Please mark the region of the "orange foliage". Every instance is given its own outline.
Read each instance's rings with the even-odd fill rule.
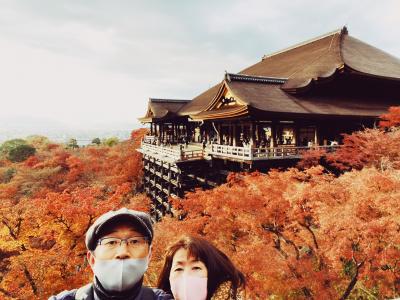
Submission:
[[[132,141],[125,141],[113,147],[88,147],[72,151],[63,149],[57,145],[49,144],[23,163],[2,165],[0,171],[7,171],[10,167],[15,169],[8,183],[0,183],[0,256],[2,260],[0,264],[0,299],[45,299],[50,295],[72,287],[78,287],[91,279],[91,272],[85,260],[84,234],[97,216],[109,210],[123,206],[148,212],[149,198],[137,193],[141,180],[141,158]]]
[[[331,153],[327,153],[321,150],[312,150],[305,152],[302,159],[297,166],[303,168],[319,165],[322,162],[326,162],[330,168],[335,168],[341,171],[347,171],[353,169],[361,169],[367,166],[373,166],[380,169],[395,168],[400,168],[400,128],[395,126],[400,124],[400,107],[391,107],[388,113],[381,116],[382,120],[380,124],[382,128],[367,129],[349,134],[344,134],[343,145],[335,151]]]
[[[162,251],[171,240],[175,240],[177,232],[197,234],[207,238],[231,257],[236,264],[247,276],[249,293],[253,299],[267,299],[271,296],[300,299],[312,297],[316,299],[337,299],[361,292],[353,284],[384,297],[399,296],[400,269],[398,265],[400,238],[398,231],[398,216],[400,212],[397,202],[400,197],[400,173],[396,170],[379,171],[373,168],[349,172],[338,178],[323,172],[321,166],[301,172],[295,169],[284,172],[273,171],[268,174],[231,175],[228,183],[210,191],[199,191],[189,194],[182,200],[177,200],[176,207],[181,206],[180,213],[185,216],[183,221],[167,217],[155,227],[157,235],[153,256],[156,260],[152,267],[153,276],[162,265]]]
[[[379,124],[380,127],[391,127],[400,126],[400,107],[390,107],[388,113],[381,116],[381,120]]]
[[[321,164],[321,160],[325,157],[327,153],[325,149],[320,149],[316,148],[318,149],[312,149],[305,151],[304,150],[302,154],[302,158],[300,161],[297,165],[298,168],[303,169],[309,168]]]
[[[140,147],[141,142],[145,135],[147,135],[150,133],[148,129],[146,128],[142,128],[140,129],[131,131],[131,136],[130,136],[134,146],[136,148]]]
[[[320,166],[307,168],[316,162],[313,155],[308,156],[303,170],[272,171],[268,173],[230,174],[227,183],[212,190],[190,193],[183,199],[171,200],[181,219],[166,217],[155,226],[156,235],[152,253],[152,261],[145,280],[154,285],[163,262],[164,249],[181,233],[200,235],[208,239],[227,254],[246,275],[248,282],[248,293],[251,299],[317,299],[394,298],[400,296],[400,249],[399,220],[400,210],[398,202],[400,198],[399,129],[395,127],[389,130],[369,129],[346,137],[344,146],[333,155],[327,153],[326,158],[336,166],[349,171],[336,178]],[[107,210],[123,206],[148,211],[149,199],[140,193],[141,157],[135,150],[146,130],[132,133],[132,139],[111,147],[87,147],[71,151],[53,145],[39,151],[30,162],[18,163],[0,162],[0,172],[11,174],[9,180],[0,181],[0,258],[0,299],[43,299],[62,290],[80,286],[90,280],[91,273],[85,261],[84,233],[96,217]]]
[[[328,162],[333,166],[341,170],[360,169],[366,166],[374,166],[383,169],[393,167],[398,168],[400,165],[400,131],[398,128],[394,128],[388,131],[383,131],[379,129],[369,129],[344,136],[343,146],[334,152],[326,155]]]

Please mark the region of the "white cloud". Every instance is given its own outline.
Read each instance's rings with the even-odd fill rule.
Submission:
[[[111,121],[123,119],[129,120],[140,113],[141,103],[146,96],[143,91],[151,88],[146,87],[146,82],[139,82],[132,78],[112,73],[108,73],[101,69],[94,68],[83,60],[55,54],[43,49],[36,49],[0,39],[0,47],[1,51],[0,62],[1,67],[0,78],[3,86],[0,90],[1,108],[0,115],[20,114],[22,112],[37,116],[56,118],[72,125],[87,125],[98,119]]]
[[[347,24],[351,35],[400,57],[400,47],[396,38],[400,35],[400,2],[396,0],[377,2],[372,0],[334,1],[297,0],[282,2],[266,0],[230,0],[193,2],[152,0],[147,1],[121,0],[117,2],[104,0],[90,1],[70,1],[62,0],[22,1],[2,0],[0,7],[0,117],[29,114],[44,118],[55,118],[72,126],[92,126],[97,123],[133,122],[146,111],[147,97],[192,98],[222,79],[224,71],[236,72],[260,60],[263,54],[269,53],[335,29]]]

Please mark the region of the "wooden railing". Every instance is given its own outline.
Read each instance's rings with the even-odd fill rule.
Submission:
[[[305,147],[287,146],[283,146],[271,148],[264,147],[256,148],[244,147],[240,147],[212,144],[209,149],[207,154],[212,155],[238,159],[253,160],[274,159],[289,158],[300,158],[303,152],[311,149],[315,150],[320,149],[324,149],[328,152],[332,152],[339,147],[338,145],[332,146],[317,146]]]
[[[190,159],[203,158],[204,156],[204,151],[199,149],[200,150],[190,150],[184,149],[183,152],[184,159]]]
[[[249,147],[242,147],[230,146],[214,144],[211,144],[207,152],[211,155],[220,155],[226,157],[234,158],[251,159],[252,155],[251,148]]]
[[[204,156],[204,151],[201,149],[186,149],[182,146],[179,148],[160,145],[161,146],[150,144],[142,141],[141,146],[141,150],[147,152],[152,152],[161,156],[165,156],[180,161],[198,159],[202,159]]]
[[[204,159],[207,156],[218,156],[224,158],[229,158],[243,160],[263,160],[272,159],[295,158],[300,158],[303,152],[312,149],[314,150],[321,149],[331,152],[337,149],[340,145],[326,146],[313,146],[309,147],[301,146],[301,147],[286,145],[271,148],[265,147],[252,148],[248,146],[246,147],[242,147],[214,144],[209,145],[204,149],[194,149],[189,147],[185,149],[185,145],[173,146],[156,145],[148,142],[153,137],[148,137],[147,141],[143,140],[141,146],[141,152],[145,152],[149,153],[151,152],[160,156],[167,157],[177,161],[194,160]]]

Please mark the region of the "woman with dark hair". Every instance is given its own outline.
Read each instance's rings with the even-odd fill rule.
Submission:
[[[168,248],[165,259],[165,263],[159,278],[158,287],[165,291],[173,294],[176,300],[240,300],[244,299],[245,281],[244,275],[236,268],[228,257],[221,251],[204,239],[191,236],[184,236]]]

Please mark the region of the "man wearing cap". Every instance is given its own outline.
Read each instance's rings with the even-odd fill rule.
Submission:
[[[171,295],[165,293],[161,290],[148,288],[143,286],[143,275],[147,269],[150,258],[153,235],[152,223],[148,214],[138,211],[121,208],[120,210],[108,212],[99,217],[89,229],[86,234],[87,259],[93,271],[94,275],[93,282],[81,288],[69,291],[65,291],[55,296],[51,296],[48,300],[104,300],[108,299],[121,300],[166,300],[173,299]]]

